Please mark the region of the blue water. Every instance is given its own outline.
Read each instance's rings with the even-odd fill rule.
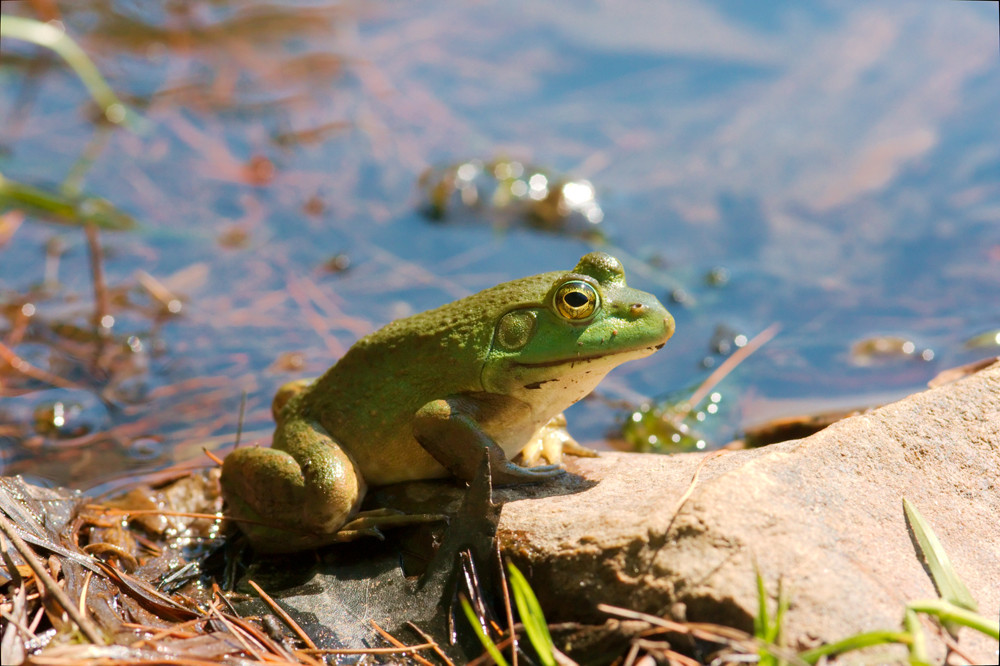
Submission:
[[[269,399],[277,385],[296,376],[319,373],[359,336],[393,319],[522,275],[570,267],[595,245],[576,236],[494,226],[489,216],[461,224],[430,224],[420,213],[417,179],[424,168],[471,159],[514,158],[593,182],[605,214],[606,246],[624,261],[632,284],[657,293],[677,316],[677,335],[656,357],[618,369],[601,387],[605,397],[636,402],[694,385],[708,374],[709,341],[718,324],[751,336],[777,322],[782,332],[726,379],[724,411],[709,429],[719,445],[749,422],[838,404],[875,402],[918,390],[940,370],[998,351],[964,348],[965,340],[1000,326],[1000,69],[996,8],[989,3],[926,2],[726,3],[328,3],[196,3],[172,10],[159,3],[64,3],[62,20],[116,90],[150,122],[143,134],[97,129],[84,86],[56,59],[35,66],[37,49],[4,38],[0,80],[0,172],[33,184],[59,184],[84,155],[92,156],[82,186],[137,218],[139,231],[103,235],[106,281],[128,294],[131,305],[116,305],[115,339],[140,341],[136,372],[94,377],[80,351],[51,330],[64,323],[86,324],[92,302],[86,246],[81,232],[27,218],[0,244],[0,306],[30,300],[37,308],[25,339],[12,348],[50,371],[76,373],[89,414],[96,395],[110,387],[115,402],[95,424],[140,424],[70,451],[57,441],[26,447],[31,412],[50,395],[44,383],[4,373],[0,417],[5,473],[25,472],[85,487],[180,460],[202,464],[201,443],[223,451],[235,432],[241,392],[248,391],[247,437],[267,441]],[[879,335],[901,336],[934,353],[931,361],[892,357],[866,366],[851,356],[852,344]],[[569,415],[579,438],[598,443],[621,415],[601,402],[585,402]],[[157,321],[135,274],[141,268],[185,298],[182,315]],[[67,245],[59,267],[60,289],[24,296],[44,275],[45,244],[57,236]],[[128,442],[138,436],[162,439],[161,456],[135,455]],[[270,161],[274,176],[254,183],[245,174],[253,158]],[[306,367],[285,371],[271,364],[285,352],[300,352]],[[350,269],[333,275],[321,266],[338,252],[350,256]],[[731,280],[722,288],[706,286],[704,274],[725,266]],[[694,300],[688,306],[668,302],[680,288]],[[7,340],[14,322],[0,317],[0,340]],[[219,241],[235,231],[245,236],[244,244]],[[91,458],[66,472],[83,450]],[[29,12],[21,2],[2,11]]]

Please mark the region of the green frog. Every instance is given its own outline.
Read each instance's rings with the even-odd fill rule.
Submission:
[[[572,271],[546,273],[504,283],[435,309],[393,322],[360,340],[318,380],[293,382],[280,388],[272,406],[277,425],[271,448],[250,447],[233,450],[223,462],[221,484],[230,512],[258,552],[290,552],[370,535],[407,518],[379,510],[358,512],[367,486],[450,477],[471,481],[485,449],[489,449],[492,481],[499,485],[540,482],[563,473],[561,453],[587,454],[565,431],[562,411],[591,392],[611,368],[660,350],[674,332],[674,319],[654,295],[628,287],[621,262],[606,253],[594,252],[583,257]]]

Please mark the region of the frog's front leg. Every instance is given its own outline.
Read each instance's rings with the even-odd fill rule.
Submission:
[[[226,457],[222,468],[221,483],[230,516],[238,520],[240,528],[259,552],[291,552],[338,541],[337,532],[356,513],[365,493],[366,485],[353,460],[318,423],[296,420],[282,424],[277,431],[271,448],[251,447],[236,449]]]
[[[545,465],[533,467],[523,467],[510,461],[503,450],[483,428],[486,410],[496,411],[496,405],[484,404],[484,399],[470,399],[463,396],[454,396],[426,403],[415,415],[413,426],[414,436],[421,446],[454,475],[469,482],[474,478],[484,448],[490,449],[491,472],[493,484],[504,485],[539,482],[565,473],[559,465]],[[495,413],[492,418],[497,421]]]

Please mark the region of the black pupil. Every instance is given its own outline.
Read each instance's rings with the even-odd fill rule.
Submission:
[[[588,296],[583,291],[573,291],[564,295],[564,302],[569,306],[573,308],[579,308],[588,304],[589,300]]]

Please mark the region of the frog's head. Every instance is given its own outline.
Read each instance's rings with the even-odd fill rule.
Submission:
[[[483,368],[482,383],[486,391],[518,397],[536,406],[541,403],[557,412],[586,395],[611,369],[624,362],[651,354],[662,347],[674,332],[674,319],[654,295],[627,287],[623,267],[617,259],[605,253],[597,252],[585,255],[571,272],[546,274],[545,280],[532,282],[538,293],[502,314],[496,324],[490,351]]]

